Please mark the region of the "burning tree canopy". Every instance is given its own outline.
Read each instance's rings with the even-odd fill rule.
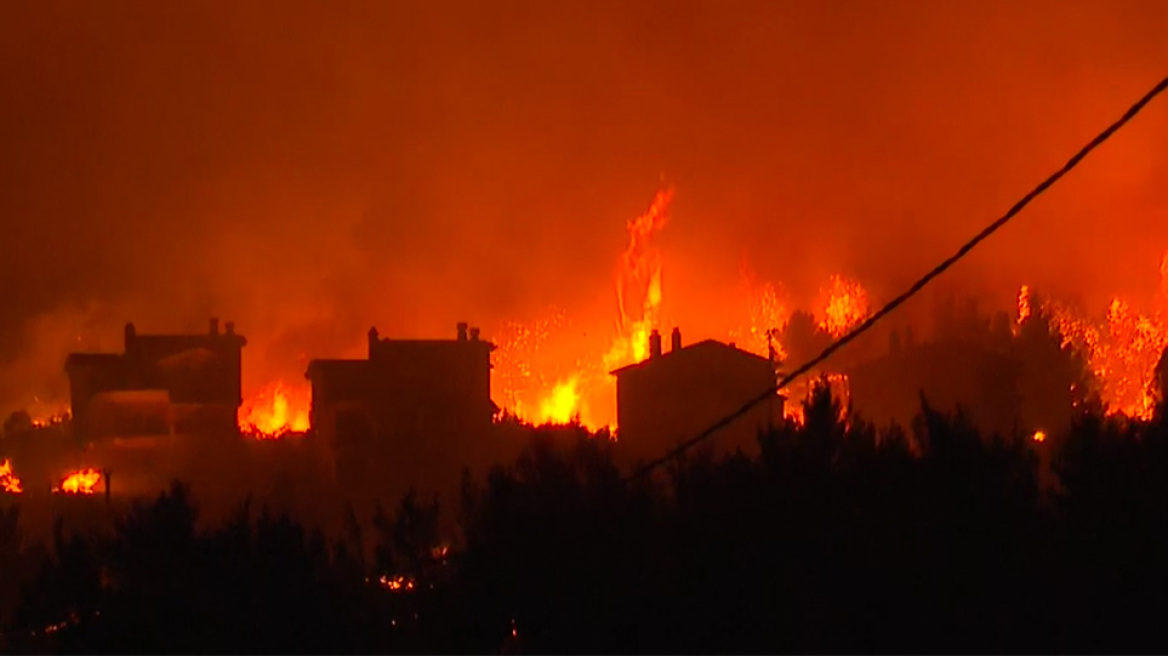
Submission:
[[[1074,350],[1084,359],[1089,370],[1097,381],[1098,392],[1109,413],[1144,419],[1150,418],[1156,405],[1157,366],[1168,345],[1168,326],[1165,322],[1165,301],[1164,290],[1168,288],[1168,271],[1164,265],[1168,258],[1167,254],[1161,262],[1160,298],[1157,311],[1148,314],[1135,310],[1129,302],[1120,297],[1114,297],[1103,314],[1094,318],[1075,307],[1050,298],[1037,297],[1028,285],[1022,285],[1018,297],[1018,322],[1024,326],[1037,315],[1041,317],[1060,335],[1064,346]]]

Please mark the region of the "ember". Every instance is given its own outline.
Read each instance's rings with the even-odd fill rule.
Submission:
[[[5,493],[14,495],[23,493],[23,489],[21,481],[15,474],[9,459],[4,459],[0,464],[0,491]]]
[[[377,580],[383,587],[396,592],[413,590],[415,586],[414,581],[405,577],[401,576],[391,577],[383,575]]]
[[[102,479],[101,471],[91,468],[87,468],[70,474],[63,479],[60,484],[53,489],[53,493],[61,494],[90,495],[96,494],[98,485]]]

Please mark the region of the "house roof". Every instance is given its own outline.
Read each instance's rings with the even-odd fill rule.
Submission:
[[[320,376],[326,377],[359,375],[365,372],[369,365],[369,360],[339,359],[314,359],[309,362],[305,376],[310,380]]]
[[[132,342],[136,348],[151,351],[175,353],[194,349],[203,348],[216,349],[224,346],[243,347],[247,342],[243,335],[234,334],[200,335],[135,334],[127,340]]]
[[[66,359],[65,366],[66,372],[75,367],[111,366],[119,364],[122,358],[122,354],[110,353],[70,353]]]
[[[727,356],[740,358],[744,361],[754,361],[769,364],[768,359],[730,345],[712,339],[708,339],[684,347],[679,351],[668,351],[655,358],[651,358],[610,371],[610,375],[619,376],[629,371],[642,369],[664,362],[675,362],[678,356],[683,358],[701,353],[720,352]]]

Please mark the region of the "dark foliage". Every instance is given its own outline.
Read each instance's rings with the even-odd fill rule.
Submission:
[[[331,544],[290,518],[242,506],[235,519],[212,531],[196,531],[196,508],[181,485],[126,514],[110,535],[70,533],[59,525],[49,555],[36,555],[19,537],[15,514],[0,516],[0,555],[7,571],[20,562],[34,562],[6,633],[9,651],[153,653],[528,652],[540,653],[975,652],[1155,652],[1164,648],[1158,621],[1168,609],[1168,477],[1168,436],[1163,418],[1139,424],[1084,413],[1066,432],[1039,445],[1020,437],[982,436],[961,414],[943,415],[925,404],[911,432],[876,429],[849,413],[822,387],[805,406],[805,422],[761,436],[758,456],[696,452],[655,480],[627,479],[614,463],[612,442],[590,436],[580,426],[533,430],[531,443],[516,462],[494,469],[484,481],[465,479],[458,536],[440,536],[439,506],[409,495],[390,513],[379,510],[372,526],[377,544],[368,563],[360,550],[362,529],[353,516],[343,538]],[[1038,486],[1040,462],[1050,462],[1060,485],[1044,490]]]

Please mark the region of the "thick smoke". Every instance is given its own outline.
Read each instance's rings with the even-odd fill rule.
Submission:
[[[611,269],[625,242],[624,222],[642,212],[664,179],[678,190],[670,226],[662,235],[667,317],[699,333],[716,304],[732,302],[742,258],[764,279],[782,280],[798,300],[808,300],[831,272],[862,279],[876,300],[884,299],[997,215],[1163,75],[1168,6],[1160,2],[778,3],[680,2],[429,3],[256,1],[243,3],[43,2],[8,5],[0,35],[0,216],[4,217],[0,318],[0,406],[9,409],[61,391],[64,354],[76,347],[117,349],[122,322],[132,318],[144,332],[202,330],[209,315],[233,320],[249,339],[244,385],[301,375],[304,357],[351,355],[372,323],[385,334],[440,336],[464,318],[482,325],[538,315],[553,304],[589,318],[591,331],[608,329],[614,318]],[[1160,255],[1167,246],[1168,103],[1159,103],[956,272],[948,283],[1005,307],[1023,281],[1102,306],[1113,291],[1145,298],[1155,292]]]

